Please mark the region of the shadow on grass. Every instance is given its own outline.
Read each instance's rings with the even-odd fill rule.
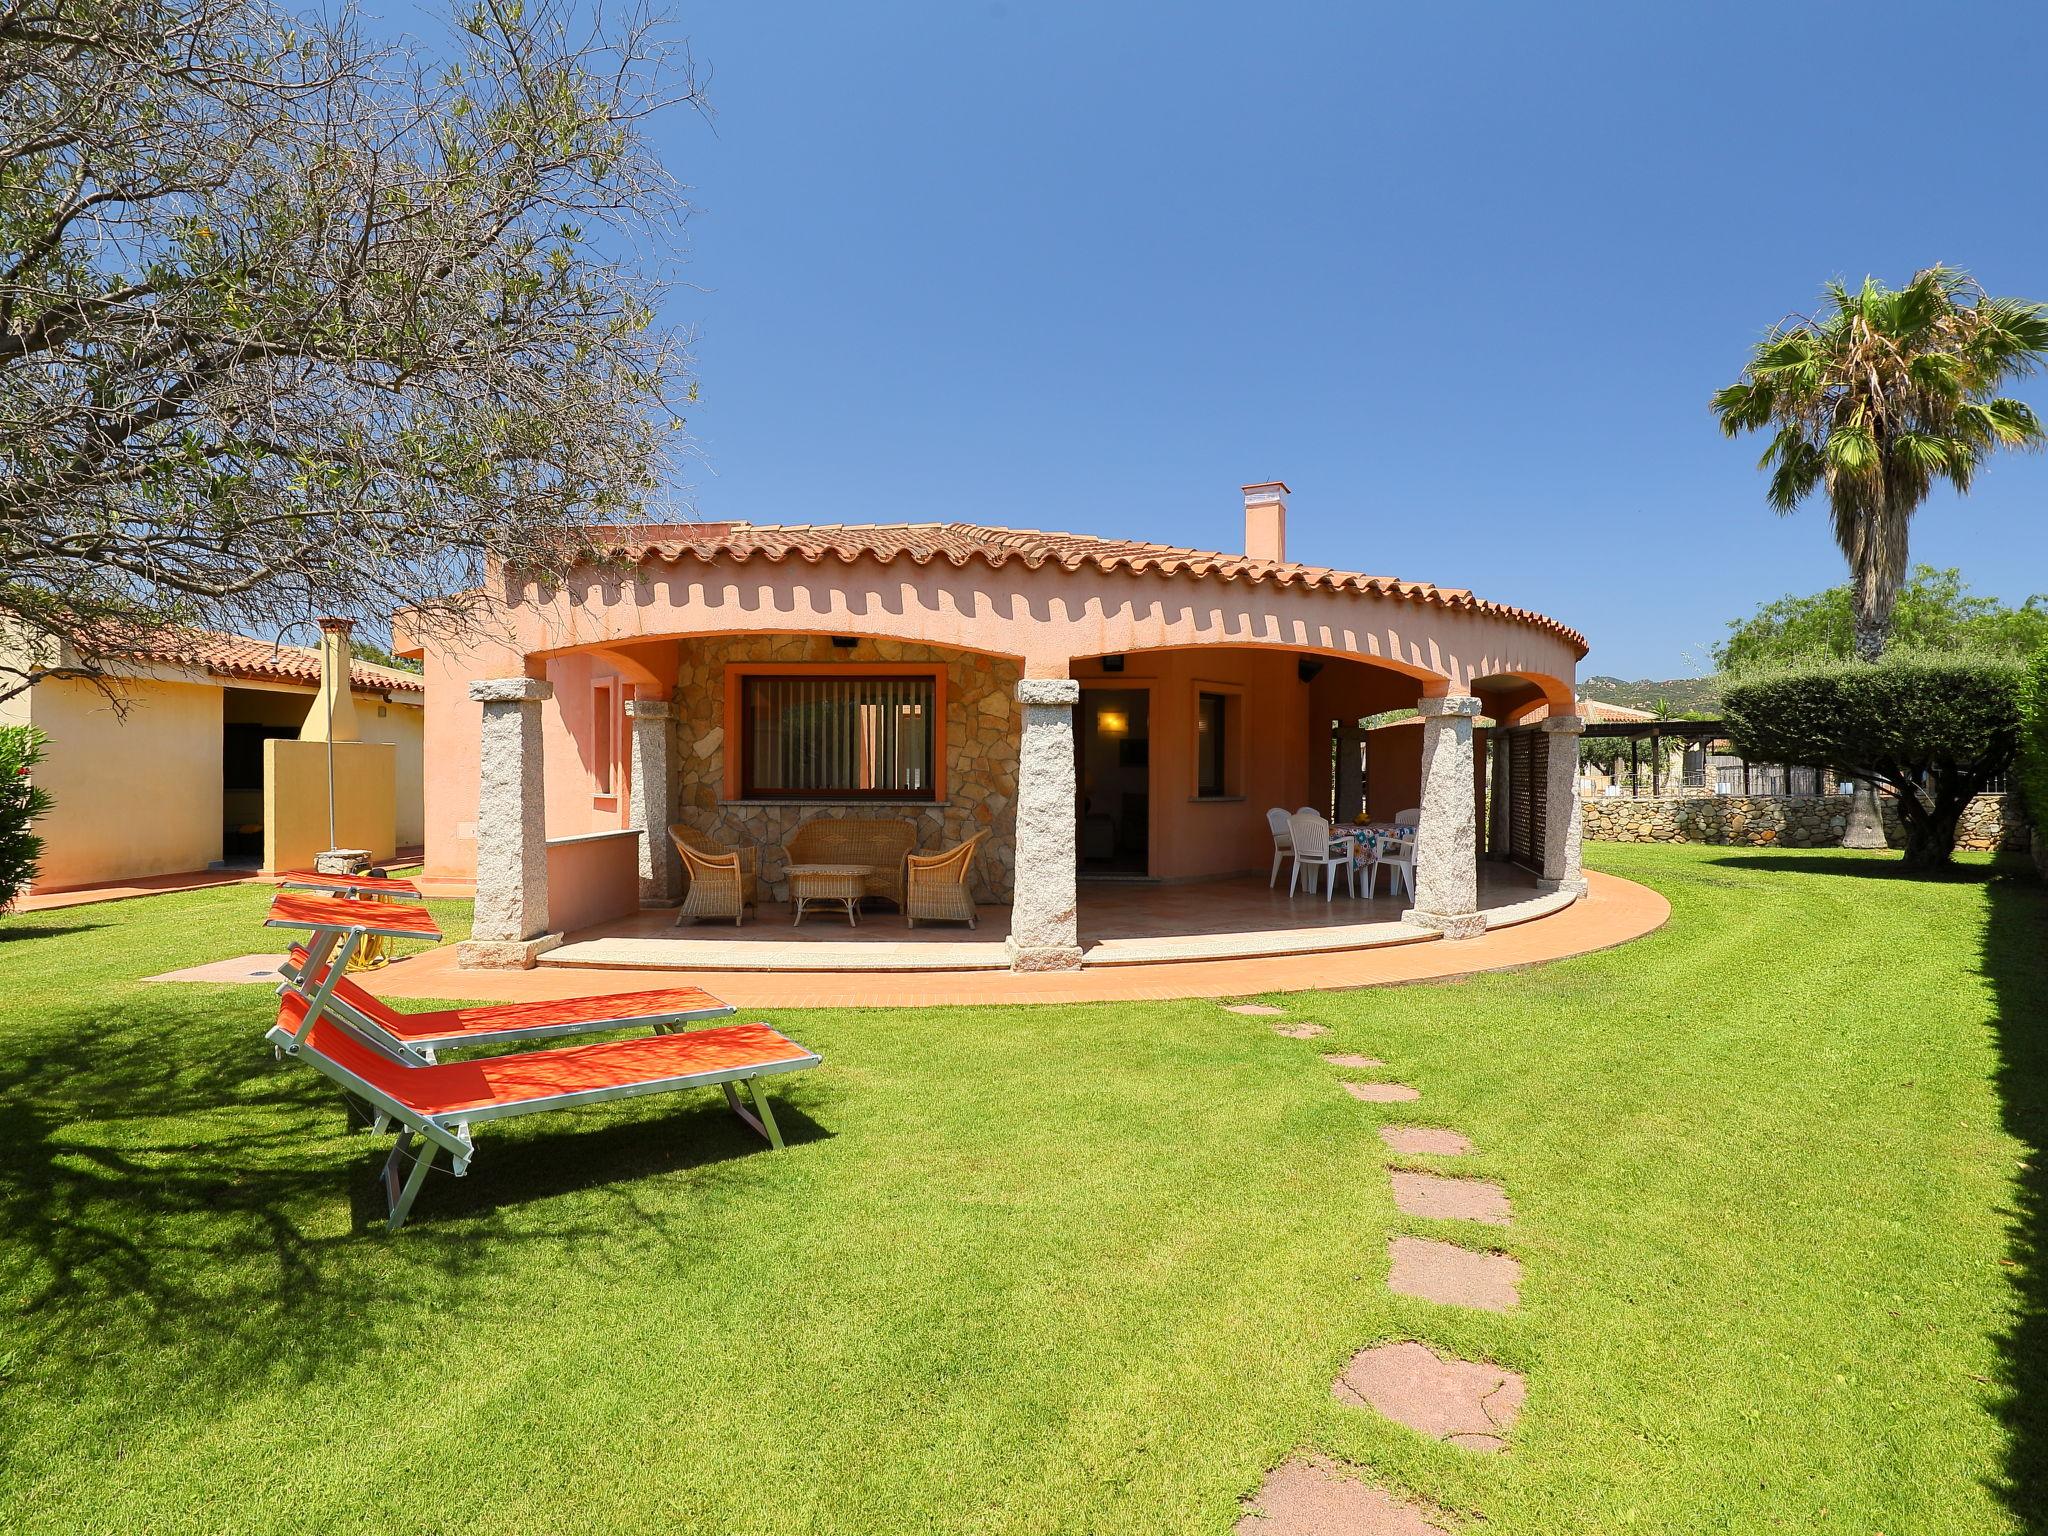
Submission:
[[[640,1100],[635,1118],[598,1124],[587,1118],[579,1128],[577,1110],[537,1118],[516,1132],[505,1122],[476,1127],[477,1156],[467,1176],[454,1178],[444,1158],[437,1162],[403,1232],[466,1218],[484,1218],[541,1200],[598,1189],[625,1195],[634,1183],[655,1175],[708,1168],[757,1155],[775,1156],[769,1144],[730,1113],[716,1088]],[[348,1173],[354,1226],[358,1232],[383,1232],[387,1213],[380,1175],[392,1139],[365,1135],[360,1140],[375,1153],[351,1163]],[[832,1133],[770,1088],[777,1124],[790,1148],[831,1138]],[[621,1211],[609,1205],[593,1230],[617,1231]],[[552,1225],[550,1240],[576,1235],[572,1226]]]
[[[2025,861],[2003,864],[1988,887],[1989,908],[1983,946],[1983,972],[1993,988],[2000,1061],[1998,1082],[2004,1129],[2023,1144],[2011,1223],[2008,1280],[2013,1289],[2014,1321],[1999,1343],[2002,1357],[2000,1412],[2009,1429],[2006,1471],[1997,1489],[2023,1531],[2048,1536],[2048,1104],[2048,890]]]
[[[260,1035],[270,1004],[197,988],[187,995],[152,987],[145,1003],[47,1010],[33,1028],[0,1038],[0,1291],[10,1299],[1,1342],[47,1390],[115,1369],[140,1392],[176,1386],[234,1395],[279,1377],[310,1382],[374,1346],[384,1319],[513,1263],[506,1250],[541,1243],[567,1254],[585,1236],[590,1260],[638,1229],[656,1246],[694,1241],[693,1204],[647,1176],[734,1164],[770,1148],[729,1113],[715,1089],[480,1128],[480,1159],[469,1178],[431,1180],[405,1234],[387,1240],[380,1172],[391,1138],[363,1133],[328,1082],[296,1064],[274,1062]],[[782,1093],[774,1095],[778,1119],[791,1145],[829,1134]],[[498,1218],[539,1199],[577,1194],[547,1220]]]
[[[42,923],[16,919],[0,923],[0,944],[44,938],[68,936],[92,931],[109,926],[100,922]]]
[[[1778,872],[1891,880],[1977,884],[1994,877],[2000,870],[2030,868],[2022,855],[2001,855],[1995,864],[1958,863],[1927,870],[1908,869],[1899,855],[1876,852],[1861,855],[1832,850],[1789,850],[1781,853],[1755,852],[1746,854],[1733,851],[1704,861],[1709,864],[1752,872]]]

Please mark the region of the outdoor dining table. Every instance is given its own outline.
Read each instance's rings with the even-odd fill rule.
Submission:
[[[1412,842],[1414,829],[1391,823],[1367,823],[1346,829],[1354,867],[1361,871],[1367,871],[1378,862],[1384,850],[1397,843]]]

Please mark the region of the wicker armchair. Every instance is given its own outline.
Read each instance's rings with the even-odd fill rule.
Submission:
[[[911,928],[919,919],[965,921],[973,929],[977,924],[976,912],[969,885],[974,859],[981,842],[990,834],[984,829],[948,851],[931,855],[912,853],[907,857],[907,900],[904,910]]]
[[[669,834],[681,859],[689,884],[675,926],[700,918],[729,918],[739,927],[747,907],[757,905],[757,849],[727,849],[693,827],[670,825]]]
[[[834,865],[865,865],[872,871],[865,881],[865,895],[889,898],[901,909],[905,907],[904,862],[917,845],[916,824],[908,818],[872,819],[819,817],[800,825],[785,844],[788,864]]]

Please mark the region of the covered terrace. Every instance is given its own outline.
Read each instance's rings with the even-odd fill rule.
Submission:
[[[427,876],[476,886],[476,926],[465,965],[714,963],[750,947],[761,965],[802,967],[915,945],[919,961],[1044,970],[1212,953],[1283,952],[1478,935],[1492,911],[1523,921],[1580,895],[1574,751],[1547,748],[1578,729],[1568,712],[1582,639],[1556,621],[1450,589],[1291,563],[1285,559],[1286,486],[1246,487],[1243,555],[968,524],[762,527],[709,524],[621,533],[623,557],[547,593],[499,572],[464,640],[411,637],[428,681]],[[981,833],[972,885],[981,920],[974,929],[907,923],[872,899],[857,928],[822,917],[789,926],[786,844],[798,827],[823,816],[907,821],[918,850],[935,853]],[[1271,891],[1270,807],[1420,813],[1413,900]],[[668,828],[754,854],[761,904],[738,925],[672,926],[683,883]],[[1410,728],[1363,754],[1354,726],[1363,716],[1416,709]],[[629,962],[603,956],[621,942],[636,946]]]

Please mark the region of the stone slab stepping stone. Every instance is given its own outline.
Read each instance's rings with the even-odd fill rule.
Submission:
[[[1325,1063],[1335,1067],[1361,1069],[1375,1069],[1384,1068],[1387,1064],[1382,1060],[1368,1056],[1353,1054],[1335,1054],[1323,1056]]]
[[[279,967],[285,962],[286,955],[280,954],[253,954],[207,963],[143,978],[144,982],[189,982],[227,984],[266,984],[274,986],[280,982]]]
[[[1308,1022],[1273,1025],[1275,1032],[1287,1038],[1301,1040],[1314,1038],[1331,1033],[1327,1027]]]
[[[1443,1536],[1448,1527],[1433,1512],[1360,1479],[1357,1470],[1320,1457],[1291,1459],[1269,1472],[1257,1496],[1246,1504],[1244,1515],[1233,1528],[1233,1536]]]
[[[1342,1403],[1367,1408],[1430,1437],[1481,1453],[1507,1450],[1506,1433],[1518,1418],[1527,1394],[1523,1376],[1494,1365],[1442,1357],[1417,1342],[1379,1345],[1358,1353],[1332,1385],[1333,1396]]]
[[[1254,1017],[1271,1017],[1284,1016],[1287,1010],[1282,1007],[1257,1003],[1247,1003],[1232,1005],[1224,1005],[1224,1011],[1243,1016]]]
[[[1365,1102],[1376,1103],[1410,1102],[1420,1099],[1419,1090],[1404,1084],[1385,1082],[1347,1082],[1342,1083],[1343,1088],[1355,1098]]]
[[[1447,1176],[1428,1172],[1396,1170],[1390,1174],[1395,1204],[1407,1215],[1436,1219],[1465,1220],[1500,1226],[1510,1225],[1512,1214],[1507,1195],[1501,1185],[1480,1179]]]
[[[1442,1304],[1494,1311],[1508,1311],[1519,1305],[1520,1262],[1506,1255],[1476,1252],[1451,1243],[1396,1234],[1389,1241],[1390,1272],[1388,1286],[1393,1292]]]
[[[1421,1127],[1381,1127],[1379,1134],[1384,1143],[1398,1155],[1461,1156],[1472,1151],[1472,1142],[1461,1134],[1445,1129]]]

